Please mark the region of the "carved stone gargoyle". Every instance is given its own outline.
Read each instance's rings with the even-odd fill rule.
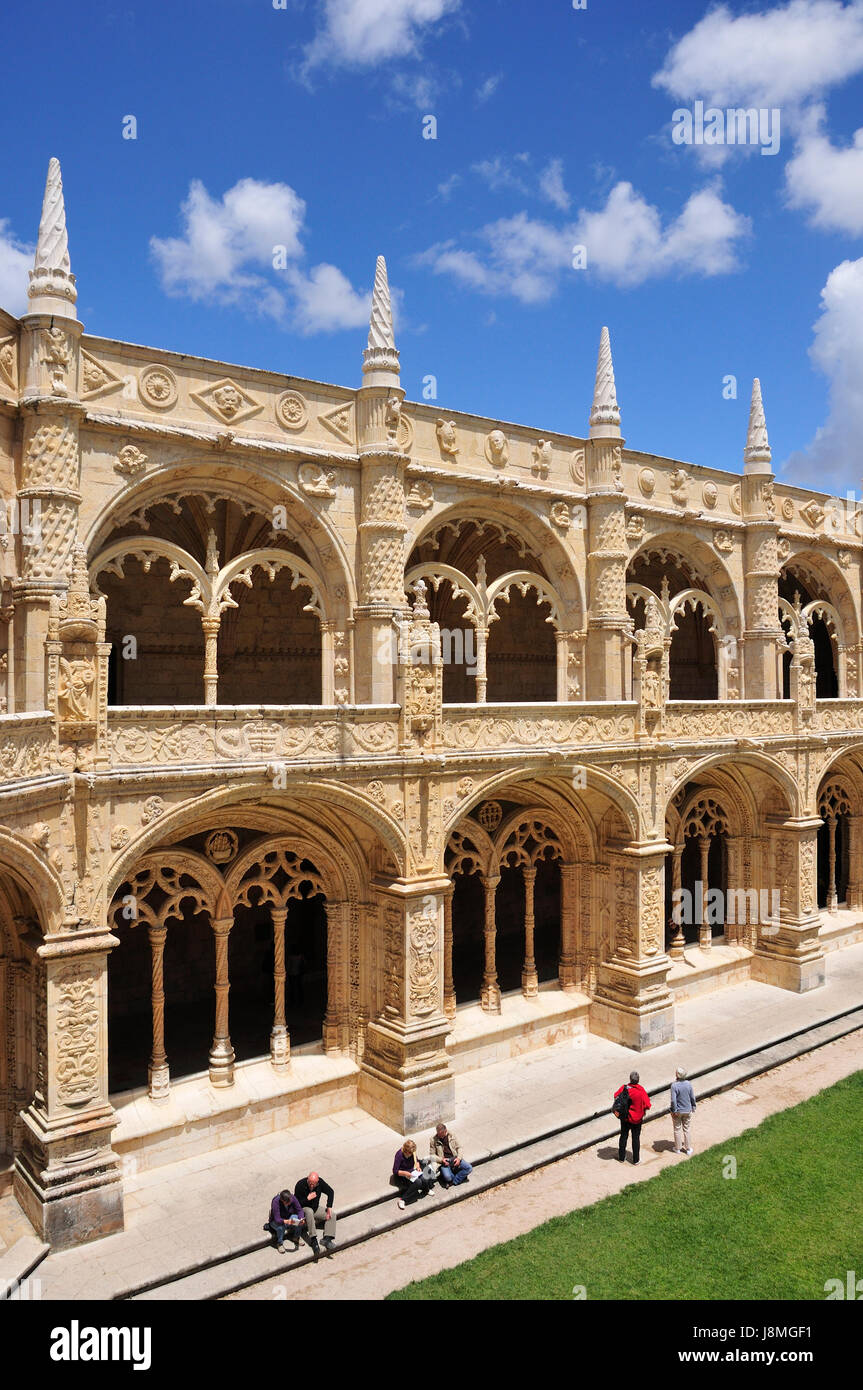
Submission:
[[[59,745],[77,745],[82,765],[107,761],[107,684],[109,644],[105,642],[106,615],[104,597],[95,598],[90,594],[86,552],[83,545],[75,544],[69,586],[65,596],[52,595],[49,610],[48,635],[46,643],[48,707],[54,714]]]
[[[397,701],[401,707],[400,724],[400,743],[405,746],[418,737],[425,748],[433,748],[441,736],[443,666],[439,625],[431,621],[426,599],[426,583],[418,579],[413,585],[414,604],[410,618],[399,624],[397,683]]]
[[[671,644],[667,592],[663,592],[662,600],[651,594],[645,601],[645,627],[634,632],[635,652],[633,664],[633,695],[638,703],[638,727],[640,736],[656,737],[660,732],[669,688],[669,653]]]
[[[793,607],[796,618],[793,628],[792,644],[792,657],[790,671],[790,695],[795,704],[795,723],[798,728],[810,723],[815,712],[816,690],[815,651],[807,620],[802,616],[802,605],[799,593],[795,593]]]

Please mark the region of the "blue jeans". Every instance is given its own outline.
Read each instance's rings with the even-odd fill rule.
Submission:
[[[440,1171],[442,1179],[447,1186],[452,1185],[457,1185],[467,1180],[472,1171],[472,1166],[467,1161],[462,1159],[457,1169],[453,1170],[446,1163],[442,1166]]]
[[[297,1217],[291,1217],[285,1222],[270,1222],[270,1227],[276,1237],[277,1244],[280,1245],[284,1244],[286,1231],[286,1226],[290,1228],[290,1235],[292,1240],[298,1242],[300,1235],[301,1218]]]

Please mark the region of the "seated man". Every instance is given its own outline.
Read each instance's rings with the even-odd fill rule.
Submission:
[[[440,1163],[440,1176],[445,1186],[457,1185],[467,1180],[472,1171],[472,1165],[461,1157],[461,1146],[455,1134],[448,1131],[447,1126],[440,1120],[431,1139],[430,1156]]]
[[[269,1227],[276,1239],[278,1252],[285,1253],[285,1240],[286,1228],[289,1228],[294,1251],[298,1250],[303,1216],[302,1208],[296,1197],[292,1195],[289,1189],[285,1189],[272,1198]]]
[[[316,1172],[311,1172],[307,1177],[300,1180],[295,1187],[295,1196],[301,1205],[306,1225],[306,1235],[312,1248],[315,1261],[319,1258],[320,1246],[317,1236],[317,1227],[321,1225],[324,1229],[323,1246],[328,1257],[332,1255],[336,1232],[336,1218],[333,1210],[334,1204],[334,1191]],[[326,1197],[325,1211],[318,1210],[322,1192]]]

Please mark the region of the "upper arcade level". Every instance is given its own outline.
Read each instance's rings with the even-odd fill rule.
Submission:
[[[545,703],[643,705],[648,729],[670,702],[791,701],[813,709],[816,700],[854,700],[863,689],[861,606],[863,523],[856,505],[775,481],[759,384],[755,382],[741,475],[627,449],[622,433],[609,334],[603,328],[588,428],[584,436],[556,434],[404,400],[384,260],[378,259],[361,386],[349,389],[85,335],[77,318],[59,165],[51,161],[26,316],[0,315],[0,462],[6,529],[0,540],[0,700],[6,715],[61,709],[63,722],[92,724],[96,707],[393,706],[405,681],[399,647],[415,615],[437,631],[442,706],[478,704],[526,710]],[[82,554],[95,624],[86,642],[60,614]]]

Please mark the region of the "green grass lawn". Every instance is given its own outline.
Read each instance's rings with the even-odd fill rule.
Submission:
[[[824,1283],[854,1270],[863,1278],[863,1166],[860,1159],[863,1122],[863,1072],[858,1072],[796,1107],[770,1117],[759,1126],[688,1159],[680,1159],[653,1178],[487,1250],[474,1259],[390,1295],[392,1299],[571,1300],[574,1286],[584,1286],[588,1300],[694,1300],[825,1299]],[[642,1154],[657,1140],[671,1138],[671,1117],[643,1127]],[[736,1159],[737,1177],[725,1177],[728,1156]],[[698,1143],[697,1112],[692,1136]],[[589,1153],[584,1163],[601,1162]]]

